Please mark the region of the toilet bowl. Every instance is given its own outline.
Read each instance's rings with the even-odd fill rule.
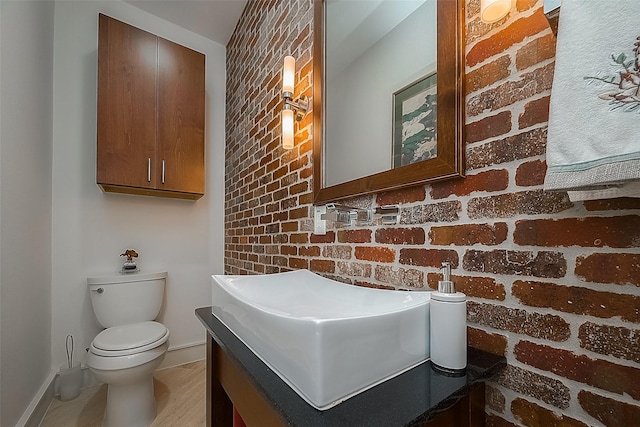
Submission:
[[[145,322],[136,324],[114,327],[104,330],[95,338],[90,347],[87,363],[98,380],[108,384],[107,406],[103,423],[103,427],[130,426],[147,426],[156,418],[156,408],[153,390],[153,373],[163,360],[167,352],[169,331],[162,324],[155,322]],[[135,343],[131,338],[132,331],[127,332],[127,329],[138,329]],[[148,332],[147,336],[142,332]]]
[[[88,280],[94,312],[100,324],[107,327],[95,337],[88,350],[87,365],[99,381],[107,384],[107,403],[102,427],[148,427],[156,417],[156,406],[153,388],[153,373],[163,360],[168,349],[169,330],[162,324],[153,320],[158,314],[162,300],[166,273],[148,275],[138,274],[106,278],[94,278]]]

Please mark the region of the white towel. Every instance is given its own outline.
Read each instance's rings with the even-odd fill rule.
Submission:
[[[547,171],[544,184],[545,190],[567,190],[571,200],[581,200],[623,197],[640,197],[640,77],[640,0],[563,0],[560,11],[554,80],[551,95],[547,147]]]

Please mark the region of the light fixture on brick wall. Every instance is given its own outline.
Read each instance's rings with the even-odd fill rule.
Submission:
[[[295,79],[295,59],[291,56],[284,57],[283,76],[283,82],[282,93],[284,101],[283,108],[281,115],[282,135],[282,147],[285,149],[292,149],[294,146],[294,121],[300,121],[306,115],[308,107],[308,102],[307,97],[303,96],[294,100],[293,98]]]
[[[497,21],[501,19],[506,16],[510,9],[512,4],[512,0],[481,0],[481,20],[486,23],[492,23]]]

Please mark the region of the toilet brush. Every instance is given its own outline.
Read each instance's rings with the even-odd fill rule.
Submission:
[[[67,335],[65,341],[66,353],[67,359],[66,366],[62,365],[58,375],[59,397],[61,401],[66,401],[74,399],[79,395],[82,383],[82,374],[81,367],[79,363],[74,366],[73,358],[74,346],[74,339],[72,335]]]
[[[67,366],[70,370],[73,366],[73,359],[74,343],[74,339],[72,335],[67,335],[66,338],[65,342],[67,358]]]

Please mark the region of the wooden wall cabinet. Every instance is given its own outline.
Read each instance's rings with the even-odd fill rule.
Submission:
[[[205,55],[104,15],[99,14],[98,60],[97,157],[97,183],[103,191],[191,199],[198,199],[204,195],[205,177],[204,151],[205,89]]]

